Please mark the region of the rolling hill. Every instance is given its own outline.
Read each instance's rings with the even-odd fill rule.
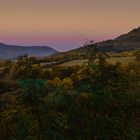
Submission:
[[[91,49],[96,46],[97,49],[101,52],[109,52],[118,53],[127,51],[131,51],[140,50],[140,27],[134,29],[133,30],[114,39],[110,40],[102,41],[103,42],[98,42],[90,44],[87,44],[81,47],[80,47],[77,49],[72,50],[67,52],[59,53],[55,55],[51,56],[54,58],[58,58],[63,56],[63,58],[68,58],[66,59],[71,58],[69,59],[73,58],[75,59],[82,58],[86,58]]]
[[[136,28],[129,32],[125,34],[121,35],[113,40],[114,39],[95,43],[96,44],[89,44],[74,50],[70,51],[71,52],[83,53],[86,52],[95,45],[98,50],[102,52],[115,52],[117,53],[125,51],[139,50],[140,48],[140,27]]]
[[[126,51],[139,50],[140,48],[140,27],[139,27],[137,28],[136,28],[126,34],[124,34],[118,37],[113,40],[109,40],[97,43],[96,42],[97,47],[100,51],[107,52],[121,52]]]
[[[20,55],[23,55],[27,53],[30,56],[35,56],[40,57],[49,56],[53,54],[56,54],[57,52],[57,51],[47,46],[25,46],[9,45],[1,43],[0,43],[0,59],[11,59],[15,58]]]
[[[92,48],[96,46],[97,49],[102,52],[110,52],[117,53],[127,51],[131,51],[140,50],[140,27],[134,29],[133,30],[114,39],[110,40],[103,41],[85,45],[76,49],[66,52],[61,52],[59,53],[55,50],[49,47],[45,46],[25,46],[9,45],[1,43],[0,44],[0,59],[9,59],[14,58],[20,55],[22,55],[26,53],[30,56],[35,56],[39,57],[50,56],[50,55],[52,56],[48,58],[51,59],[58,60],[59,58],[62,60],[68,59],[73,59],[86,58],[86,57],[91,49]]]

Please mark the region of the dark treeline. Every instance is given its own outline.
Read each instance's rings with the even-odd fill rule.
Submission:
[[[92,50],[88,64],[82,66],[66,67],[55,66],[47,69],[42,68],[39,62],[33,57],[29,57],[26,55],[18,58],[17,62],[11,62],[9,61],[1,63],[0,76],[0,140],[74,140],[140,140],[140,71],[140,64],[138,54],[136,63],[125,65],[125,66],[120,63],[110,64],[106,62],[106,55]]]

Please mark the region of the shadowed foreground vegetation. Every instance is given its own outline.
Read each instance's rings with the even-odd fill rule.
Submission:
[[[48,69],[43,69],[38,61],[32,57],[24,56],[18,58],[17,62],[11,62],[9,61],[1,63],[0,76],[0,140],[78,140],[140,140],[140,68],[139,57],[137,54],[137,61],[123,66],[121,63],[111,64],[108,63],[104,54],[96,52],[92,53],[87,65],[68,67],[55,66]]]

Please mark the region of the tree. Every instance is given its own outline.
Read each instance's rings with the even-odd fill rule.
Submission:
[[[19,56],[17,60],[13,66],[12,71],[11,69],[13,78],[25,79],[31,77],[41,77],[42,73],[42,70],[39,64],[34,57],[28,57],[28,55],[23,55],[25,56]]]

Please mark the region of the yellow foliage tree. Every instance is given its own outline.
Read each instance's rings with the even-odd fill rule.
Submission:
[[[73,89],[73,83],[71,78],[64,78],[62,82],[63,86],[64,89],[67,90]]]

